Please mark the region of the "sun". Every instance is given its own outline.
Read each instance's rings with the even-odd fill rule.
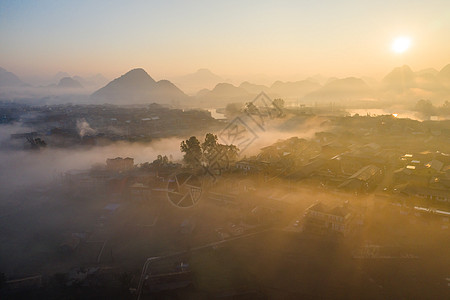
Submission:
[[[398,53],[402,53],[409,49],[411,44],[411,40],[409,37],[401,36],[403,37],[399,37],[395,38],[393,42],[391,47],[394,52]]]

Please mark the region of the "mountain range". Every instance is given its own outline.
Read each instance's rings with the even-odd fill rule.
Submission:
[[[200,69],[195,72],[190,74],[173,78],[172,81],[178,86],[185,92],[192,95],[203,89],[207,88],[211,89],[218,84],[226,81],[221,77],[213,73],[207,69]]]
[[[210,107],[222,107],[231,102],[245,102],[253,100],[256,95],[263,91],[273,98],[282,98],[289,102],[318,103],[322,102],[326,103],[333,102],[347,104],[353,101],[382,101],[386,103],[414,103],[421,99],[427,99],[440,103],[450,100],[450,63],[440,70],[426,69],[415,72],[407,65],[395,68],[391,71],[379,82],[370,79],[353,77],[341,78],[329,78],[325,80],[318,80],[314,77],[303,80],[290,82],[276,81],[270,86],[255,84],[245,81],[238,86],[225,82],[217,82],[223,79],[206,69],[201,69],[194,73],[177,78],[186,85],[201,87],[212,85],[212,87],[202,89],[192,96],[187,95],[171,81],[165,80],[156,81],[142,68],[134,69],[106,84],[104,76],[96,75],[91,78],[83,78],[78,76],[68,77],[66,72],[58,74],[60,82],[47,87],[76,88],[81,91],[80,87],[86,86],[95,81],[99,83],[103,81],[105,85],[90,95],[90,102],[98,103],[125,104],[159,103],[185,106]],[[17,76],[12,73],[0,68],[0,87],[13,87],[17,89],[24,87],[30,87]]]
[[[238,86],[221,83],[209,90],[205,89],[198,92],[196,96],[200,104],[209,103],[215,105],[225,102],[242,102],[251,101],[261,90],[273,98],[282,98],[289,101],[320,102],[340,102],[344,104],[356,101],[383,101],[387,102],[394,100],[399,103],[411,101],[417,101],[422,98],[428,99],[439,102],[450,100],[450,63],[439,71],[432,69],[427,69],[415,72],[407,65],[395,68],[390,72],[379,82],[369,78],[365,79],[353,77],[341,78],[329,78],[323,85],[313,78],[300,81],[288,82],[276,81],[270,86],[260,85],[244,82]]]

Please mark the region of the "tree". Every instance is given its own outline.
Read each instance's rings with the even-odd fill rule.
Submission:
[[[248,102],[247,104],[246,102],[245,108],[245,112],[249,114],[260,114],[259,110],[255,105],[253,102]]]
[[[158,155],[156,161],[155,159],[152,163],[152,165],[157,169],[161,167],[167,166],[169,164],[169,160],[167,156],[166,155],[162,156],[163,155]]]
[[[203,154],[207,159],[211,156],[214,155],[215,151],[217,151],[218,141],[218,136],[211,133],[207,133],[205,137],[205,139],[201,146]]]
[[[226,150],[228,158],[231,161],[236,161],[238,158],[239,148],[236,146],[232,144],[230,145],[226,145]]]
[[[420,99],[416,104],[414,110],[419,112],[426,116],[429,116],[434,114],[435,108],[430,100]]]
[[[445,114],[450,114],[450,103],[449,101],[445,101],[442,106],[441,112],[443,113],[441,114],[447,115]]]
[[[238,153],[239,149],[234,145],[226,145],[217,143],[214,149],[209,156],[205,154],[205,162],[209,170],[215,172],[216,174],[220,174],[225,170],[229,169],[231,162],[236,161],[238,157]]]
[[[193,168],[199,167],[201,163],[212,170],[217,170],[220,172],[225,169],[228,169],[230,162],[237,161],[239,149],[234,145],[226,145],[218,143],[218,136],[211,133],[207,133],[204,140],[201,144],[195,136],[191,137],[189,140],[183,141],[180,146],[182,152],[184,152],[184,160],[186,164]]]
[[[280,98],[277,98],[273,100],[273,105],[277,108],[281,110],[284,108],[285,102],[284,100]]]
[[[199,140],[194,136],[191,136],[188,140],[182,141],[181,145],[180,146],[181,152],[185,153],[183,158],[186,164],[194,168],[200,166],[200,163],[202,159],[202,151]]]
[[[226,117],[231,118],[237,115],[241,112],[241,109],[243,105],[242,103],[230,103],[226,105],[225,109],[225,113]]]

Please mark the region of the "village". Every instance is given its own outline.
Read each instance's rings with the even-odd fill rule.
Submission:
[[[169,108],[158,104],[121,106],[107,104],[99,105],[81,105],[65,104],[38,106],[27,104],[21,104],[13,102],[0,102],[0,124],[21,124],[16,133],[11,134],[11,140],[4,143],[3,147],[16,148],[31,148],[27,140],[41,139],[53,147],[68,148],[79,146],[98,146],[107,145],[119,141],[148,143],[155,139],[174,136],[183,136],[192,132],[198,132],[205,126],[218,129],[222,126],[222,122],[211,117],[211,113],[207,111],[194,109],[186,110]],[[25,131],[31,127],[33,131]]]
[[[424,286],[431,287],[438,294],[448,292],[446,280],[448,264],[437,265],[437,261],[445,261],[445,255],[437,250],[449,246],[450,192],[450,155],[446,153],[449,139],[448,121],[419,122],[387,115],[379,116],[328,117],[299,114],[301,121],[312,119],[323,125],[311,138],[291,137],[264,147],[255,155],[216,157],[196,169],[184,161],[172,161],[162,153],[152,162],[137,164],[129,157],[107,158],[104,163],[85,170],[68,170],[56,178],[52,186],[25,191],[20,196],[34,199],[33,204],[24,200],[19,205],[12,200],[1,220],[12,228],[6,234],[15,245],[14,234],[21,226],[20,219],[39,224],[40,230],[27,233],[37,242],[30,249],[16,249],[18,257],[22,257],[20,251],[27,251],[29,260],[15,261],[14,254],[10,259],[15,268],[6,271],[20,276],[6,279],[7,293],[38,291],[42,293],[94,293],[116,292],[115,296],[123,299],[186,296],[198,298],[247,296],[258,299],[269,297],[310,297],[337,295],[341,297],[360,280],[365,284],[352,292],[355,296],[376,295],[382,297],[400,291],[407,295],[428,295]],[[286,282],[276,278],[276,271],[280,264],[293,276]],[[323,289],[317,275],[331,272],[331,266],[334,274]],[[55,215],[45,220],[35,217],[44,211],[55,211]],[[431,277],[424,278],[428,265],[438,269]],[[308,261],[314,261],[317,269],[308,269]],[[388,274],[397,269],[395,279]]]

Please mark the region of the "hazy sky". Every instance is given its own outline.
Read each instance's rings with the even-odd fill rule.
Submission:
[[[25,1],[14,1],[0,0],[0,66],[22,76],[41,74],[52,75],[59,71],[82,75],[101,73],[112,79],[134,67],[143,67],[156,79],[190,73],[200,68],[208,68],[218,74],[228,76],[245,76],[249,74],[264,74],[277,77],[304,76],[320,73],[329,76],[369,75],[380,78],[395,66],[408,64],[415,70],[430,67],[440,69],[450,62],[450,0],[344,1],[327,0],[321,1],[212,1]],[[398,36],[408,36],[411,40],[411,48],[399,55],[391,50],[392,40]]]

